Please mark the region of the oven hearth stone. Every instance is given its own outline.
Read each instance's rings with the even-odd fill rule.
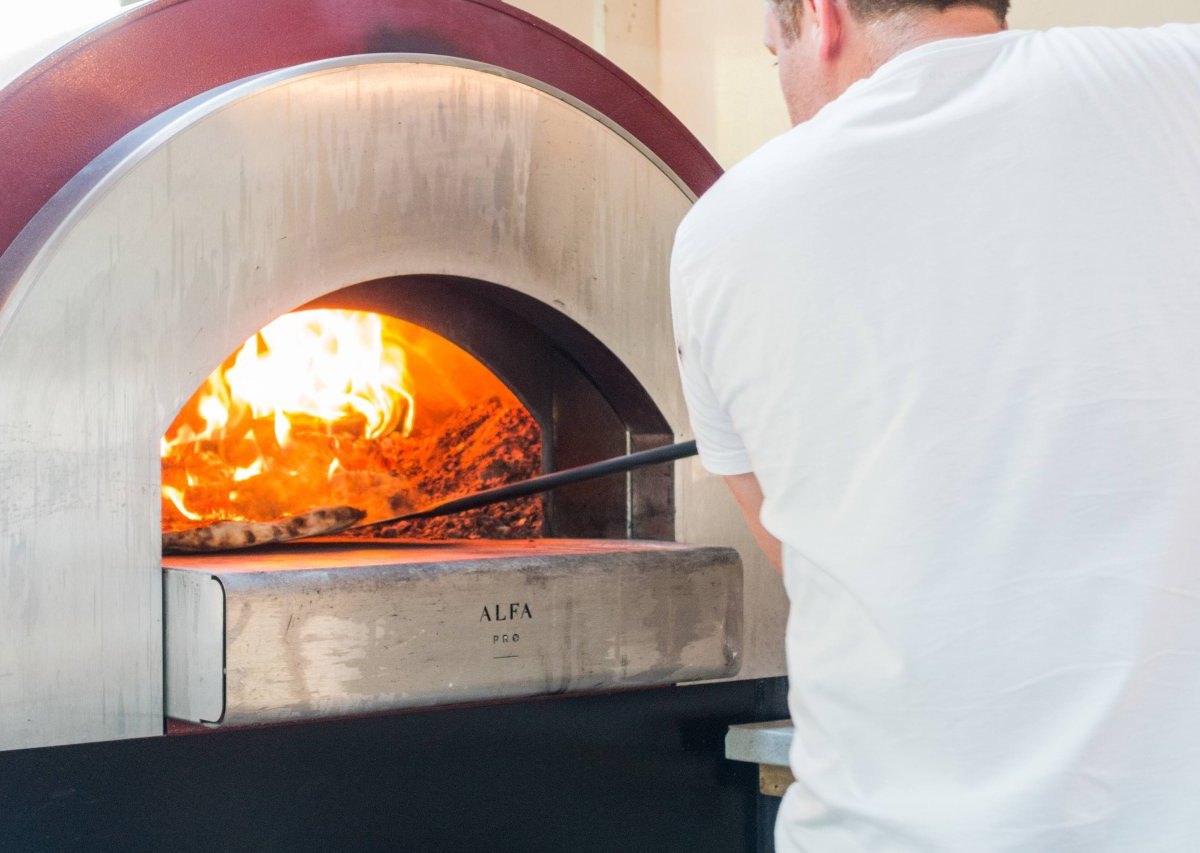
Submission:
[[[265,551],[164,557],[167,714],[172,718],[214,726],[233,726],[330,717],[524,696],[664,684],[732,677],[741,661],[742,566],[734,549],[648,541],[543,539],[511,542],[372,542],[329,540]]]

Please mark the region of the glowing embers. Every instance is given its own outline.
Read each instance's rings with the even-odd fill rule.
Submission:
[[[210,375],[169,428],[163,440],[163,531],[177,531],[221,521],[272,521],[321,507],[353,506],[365,511],[369,522],[441,499],[535,475],[541,470],[540,434],[532,417],[499,379],[464,351],[429,330],[400,320],[368,312],[313,310],[283,315],[260,331]],[[542,516],[540,499],[528,499],[433,526],[416,522],[375,533],[392,536],[540,536]]]

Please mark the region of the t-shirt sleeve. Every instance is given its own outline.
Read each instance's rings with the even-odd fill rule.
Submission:
[[[728,414],[721,405],[704,368],[703,343],[693,332],[695,324],[690,314],[688,277],[679,258],[680,252],[677,245],[671,268],[671,303],[676,347],[683,390],[692,428],[696,438],[701,462],[705,469],[715,474],[724,476],[750,473],[753,469],[744,445]]]

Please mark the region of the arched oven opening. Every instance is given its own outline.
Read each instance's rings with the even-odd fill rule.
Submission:
[[[163,531],[173,536],[221,521],[265,523],[327,507],[352,506],[365,516],[346,535],[353,538],[414,540],[579,538],[672,540],[674,536],[673,465],[663,464],[452,515],[404,521],[380,521],[442,501],[559,470],[670,443],[673,433],[647,392],[616,356],[583,327],[535,299],[497,284],[440,276],[408,276],[364,283],[334,292],[271,322],[222,363],[185,405],[163,438]]]
[[[732,549],[677,544],[674,464],[657,464],[454,515],[395,522],[393,516],[542,474],[669,444],[674,435],[655,401],[622,359],[561,307],[495,283],[458,277],[411,275],[373,280],[334,291],[273,320],[227,357],[188,401],[163,436],[163,543],[223,524],[254,531],[247,541],[164,550],[166,715],[181,724],[232,727],[529,695],[699,680],[735,674],[740,666],[740,560]],[[340,507],[350,507],[362,520],[339,534],[282,543],[258,535],[292,519]]]

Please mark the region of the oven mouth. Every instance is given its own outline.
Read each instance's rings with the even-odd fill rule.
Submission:
[[[396,540],[586,538],[674,540],[673,469],[670,463],[446,516],[364,526],[425,506],[559,470],[670,443],[674,437],[646,391],[610,351],[561,312],[499,284],[437,276],[408,276],[369,282],[339,290],[272,321],[223,362],[187,402],[163,437],[163,531],[177,542],[182,531],[243,525],[254,532],[223,534],[220,542],[236,547],[271,541],[270,524],[333,507],[356,516],[348,538]]]
[[[234,552],[163,557],[166,711],[171,719],[225,728],[526,696],[721,678],[736,674],[741,663],[741,561],[734,549],[675,543],[674,463],[665,462],[564,487],[470,515],[430,519],[428,525],[304,540]],[[500,459],[501,479],[569,468],[670,444],[675,436],[645,389],[617,357],[564,311],[496,283],[423,275],[379,280],[344,288],[299,309],[371,312],[440,347],[451,346],[488,381],[422,437],[420,369],[412,371],[413,430],[399,439],[437,450],[422,458],[465,491],[488,481]],[[465,427],[477,422],[492,426],[477,429],[471,446]],[[391,434],[403,433],[404,414]],[[524,468],[507,463],[520,456]]]
[[[327,524],[373,525],[367,535],[386,538],[534,538],[542,536],[542,502],[535,496],[452,516],[377,524],[431,503],[529,478],[541,472],[541,434],[536,421],[504,383],[472,356],[440,335],[407,321],[375,312],[326,308],[292,311],[268,323],[213,371],[177,416],[162,440],[163,541],[184,542],[216,524],[224,534],[214,542],[229,548],[276,540],[300,518],[317,516]]]

